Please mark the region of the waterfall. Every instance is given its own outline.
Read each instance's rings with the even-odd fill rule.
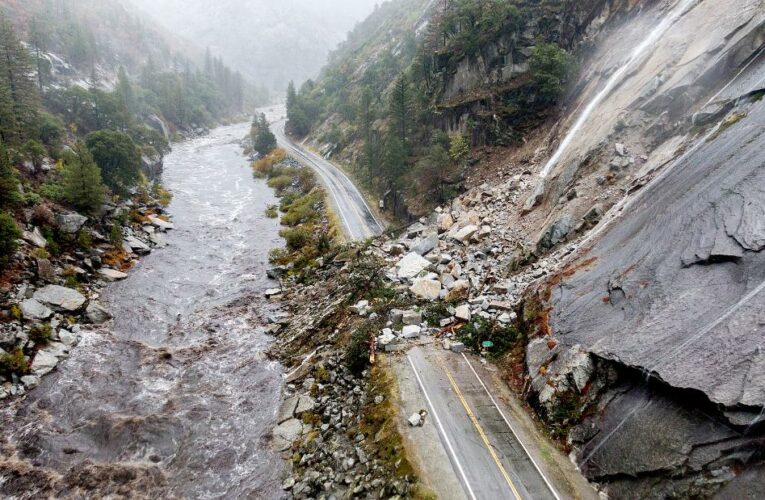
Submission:
[[[559,160],[581,128],[586,122],[593,111],[620,82],[629,69],[633,67],[675,22],[685,12],[699,0],[683,0],[680,4],[673,9],[633,51],[627,60],[610,78],[602,90],[590,101],[549,160],[540,174],[540,178],[546,178]]]

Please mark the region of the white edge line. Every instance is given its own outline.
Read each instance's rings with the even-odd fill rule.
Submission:
[[[310,168],[318,173],[320,178],[322,178],[323,183],[334,199],[334,204],[337,209],[337,211],[343,222],[347,230],[348,235],[352,241],[355,239],[352,229],[340,205],[337,194],[335,192],[334,188],[328,180],[324,178],[324,171],[316,165],[308,167]],[[310,163],[315,163],[309,158],[299,149],[284,135],[288,148],[291,149],[300,156],[302,156],[304,160]]]
[[[557,492],[530,453],[526,446],[520,438],[508,419],[482,380],[473,367],[466,355],[463,352],[462,355],[473,373],[502,417],[508,427],[516,439],[520,444],[534,466],[555,498],[557,500],[561,500],[561,499]]]
[[[421,389],[424,394],[440,432],[442,438],[446,444],[452,457],[454,465],[458,468],[459,472],[462,477],[464,485],[467,489],[470,497],[474,500],[476,500],[476,496],[471,487],[464,470],[443,427],[440,419],[431,400],[419,375],[410,355],[408,353],[407,358]]]

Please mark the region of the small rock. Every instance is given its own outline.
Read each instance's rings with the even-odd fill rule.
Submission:
[[[269,298],[281,295],[282,291],[280,288],[269,288],[264,292],[265,298]]]
[[[451,290],[447,294],[445,298],[446,302],[455,302],[461,300],[465,300],[468,298],[470,290],[470,283],[466,280],[456,280]]]
[[[401,337],[405,339],[410,339],[419,338],[421,331],[421,327],[418,325],[408,325],[403,327]]]
[[[470,321],[471,317],[470,307],[466,304],[459,306],[455,308],[455,317],[460,320],[465,321]]]
[[[411,310],[403,312],[402,321],[404,325],[418,325],[422,323],[422,313],[418,311]]]
[[[115,281],[125,279],[128,275],[125,273],[114,269],[108,268],[102,268],[98,270],[98,274],[102,277],[108,281]]]
[[[471,237],[479,231],[478,226],[471,224],[459,230],[453,237],[453,239],[463,244],[467,244]]]
[[[456,353],[460,353],[464,352],[466,348],[464,344],[461,342],[452,342],[449,347],[452,352]]]
[[[31,368],[33,374],[40,376],[44,375],[52,371],[58,363],[58,358],[50,352],[46,350],[39,350],[32,361]]]

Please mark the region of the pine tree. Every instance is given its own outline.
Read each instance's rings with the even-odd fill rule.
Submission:
[[[8,157],[4,144],[0,141],[0,209],[14,207],[20,200],[20,196],[18,188],[18,182],[15,170]]]
[[[34,52],[39,91],[42,92],[46,80],[49,76],[50,70],[50,64],[42,55],[48,43],[48,32],[39,20],[35,16],[30,20],[29,27],[29,33],[30,43]]]
[[[63,174],[63,187],[65,199],[78,209],[90,213],[95,213],[101,205],[105,190],[101,176],[101,172],[88,149],[82,141],[77,141],[72,152],[65,158]]]
[[[411,102],[409,85],[406,76],[402,73],[396,82],[391,95],[390,106],[391,116],[395,133],[403,150],[407,152],[407,144],[410,125],[409,121],[411,113]]]
[[[262,113],[256,116],[253,122],[251,133],[253,144],[253,148],[261,157],[265,156],[276,148],[277,143],[276,138],[270,130],[265,114]]]
[[[7,143],[21,144],[25,139],[35,135],[36,130],[39,99],[36,85],[29,76],[33,74],[29,61],[28,54],[19,41],[12,25],[7,18],[0,16],[0,90],[0,134],[0,138]]]

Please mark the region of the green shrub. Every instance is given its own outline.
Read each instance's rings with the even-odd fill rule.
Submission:
[[[121,247],[123,240],[122,230],[122,226],[119,221],[115,220],[112,225],[110,232],[110,242],[112,246],[117,247]]]
[[[365,323],[355,329],[351,335],[348,345],[346,346],[344,359],[347,366],[352,372],[358,375],[369,366],[369,357],[370,345],[374,332],[368,323]]]
[[[266,208],[265,213],[266,217],[271,218],[277,218],[278,216],[278,209],[279,209],[278,205],[270,205]]]
[[[485,341],[490,341],[494,344],[488,351],[489,357],[498,357],[510,350],[522,337],[518,329],[513,326],[503,324],[496,321],[491,321],[480,316],[473,319],[459,330],[458,338],[468,347],[478,352],[482,349],[482,343]]]
[[[89,250],[92,246],[92,238],[89,232],[85,231],[80,231],[77,238],[77,242],[79,247],[84,250]]]
[[[42,163],[47,153],[44,146],[37,141],[33,140],[29,140],[23,147],[25,158],[32,163],[34,167],[38,170],[42,167]]]
[[[0,211],[0,270],[5,268],[9,263],[17,248],[17,239],[21,237],[21,233],[12,217],[8,214]]]
[[[319,221],[321,215],[317,208],[322,199],[321,193],[314,193],[299,198],[295,200],[290,204],[281,220],[283,225],[291,226],[295,226],[306,223]]]
[[[49,259],[50,255],[48,251],[44,248],[35,248],[31,253],[32,256],[38,259]]]
[[[312,232],[308,229],[304,227],[296,227],[284,229],[279,233],[286,241],[287,247],[292,250],[300,250],[312,240]]]
[[[6,353],[0,356],[0,373],[7,375],[14,373],[23,375],[29,372],[29,364],[27,361],[21,348],[17,348],[10,353]]]
[[[277,193],[283,191],[292,186],[294,182],[294,178],[289,175],[279,175],[268,180],[268,186],[277,191]]]
[[[36,344],[43,344],[47,343],[50,339],[52,335],[52,328],[49,322],[44,324],[34,325],[30,330],[29,334],[29,338]]]
[[[529,62],[530,67],[534,81],[534,85],[541,100],[548,102],[555,102],[563,91],[565,82],[573,71],[575,66],[573,58],[567,51],[556,44],[550,43],[538,43],[533,50]]]

